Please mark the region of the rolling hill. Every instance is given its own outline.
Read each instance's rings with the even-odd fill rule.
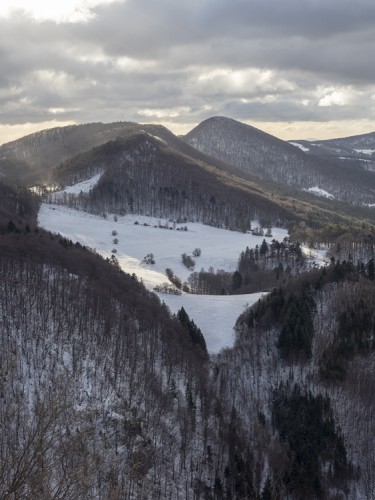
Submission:
[[[276,183],[306,190],[317,186],[331,194],[337,199],[357,204],[359,199],[364,203],[372,203],[375,199],[375,175],[367,171],[354,169],[349,165],[343,164],[339,165],[328,156],[322,157],[306,154],[302,149],[263,132],[253,127],[225,117],[213,117],[201,123],[186,135],[182,139],[197,149],[226,163],[234,166],[245,172],[264,180],[270,180]],[[307,149],[304,142],[300,140],[300,145]]]
[[[285,227],[303,222],[316,227],[328,222],[353,223],[360,217],[363,221],[371,214],[364,210],[354,217],[350,206],[327,200],[321,200],[309,194],[281,188],[274,183],[261,182],[247,179],[220,162],[219,166],[207,156],[198,159],[182,153],[171,147],[164,141],[143,131],[126,137],[113,140],[68,160],[50,171],[50,181],[61,186],[75,184],[100,173],[100,180],[89,193],[66,195],[59,201],[69,206],[99,213],[108,212],[121,214],[136,213],[178,220],[192,220],[243,231],[249,229],[249,219],[260,219],[262,226],[276,225]]]
[[[139,124],[132,122],[117,122],[108,124],[100,123],[95,123],[53,128],[34,133],[0,146],[0,175],[6,183],[29,185],[48,182],[49,171],[54,167],[78,154],[89,151],[96,147],[118,138],[123,138],[136,133],[145,133],[155,138],[159,138],[173,148],[182,153],[197,160],[207,161],[206,155],[191,147],[177,137],[165,127],[158,125]],[[228,169],[227,165],[222,165],[220,161],[210,158],[217,167]]]
[[[327,177],[324,172],[328,164],[325,160],[313,158],[296,147],[251,127],[226,118],[213,118],[201,124],[183,140],[162,126],[122,122],[106,124],[96,123],[58,128],[42,131],[4,145],[0,147],[0,171],[3,181],[16,185],[56,184],[64,186],[88,179],[91,175],[106,172],[95,190],[96,202],[83,195],[82,201],[87,210],[114,209],[121,211],[134,211],[134,203],[147,214],[154,205],[153,213],[175,217],[191,217],[206,222],[245,230],[248,225],[248,216],[261,218],[265,226],[272,223],[288,227],[291,232],[298,226],[299,237],[308,238],[301,235],[299,223],[314,230],[325,224],[337,223],[359,227],[371,225],[375,217],[373,210],[361,207],[367,198],[371,205],[373,173],[360,171],[369,177],[365,187],[357,179],[353,169],[336,165]],[[215,144],[221,144],[222,153],[209,152],[218,157],[211,156],[186,142],[190,136],[193,145],[198,146],[193,134],[209,130]],[[104,181],[112,183],[118,199],[106,199]],[[130,169],[136,169],[131,182],[123,189],[124,183],[116,183]],[[254,152],[257,161],[255,170],[249,167],[248,161]],[[339,200],[344,188],[344,198],[350,201],[356,193],[355,205]],[[152,144],[153,153],[147,152],[141,141]],[[326,192],[332,200],[314,196]],[[152,156],[154,164],[151,175],[149,160]],[[237,165],[225,163],[229,161],[236,163],[234,156],[239,160]],[[143,190],[142,185],[148,186],[147,197]],[[151,178],[156,178],[155,185],[151,187]],[[266,180],[273,176],[280,181]],[[215,204],[217,195],[222,202]],[[186,196],[187,190],[191,192],[190,197]],[[159,190],[157,196],[155,190],[157,185]],[[321,186],[316,185],[323,178]],[[342,174],[349,171],[348,177]],[[141,175],[145,180],[140,183]]]

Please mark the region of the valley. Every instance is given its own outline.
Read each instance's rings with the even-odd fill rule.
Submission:
[[[199,247],[203,253],[196,259],[196,268],[231,271],[235,271],[240,253],[248,246],[253,247],[262,243],[263,237],[214,228],[197,223],[186,223],[187,231],[173,230],[173,224],[167,221],[168,229],[158,227],[161,221],[150,217],[134,215],[118,216],[115,223],[112,213],[105,218],[55,205],[42,204],[38,217],[39,226],[53,233],[58,233],[74,242],[78,242],[107,258],[115,256],[122,270],[127,273],[136,275],[150,291],[168,281],[164,269],[171,268],[175,275],[185,282],[191,273],[182,263],[181,256],[184,252],[192,253],[193,249]],[[224,347],[232,347],[234,340],[233,329],[237,318],[247,306],[251,305],[261,297],[262,293],[229,296],[197,295],[183,293],[179,296],[159,293],[160,300],[166,303],[175,315],[182,306],[203,332],[209,352],[217,352]],[[287,235],[285,230],[273,228],[273,237],[281,240]],[[156,264],[146,264],[143,257],[152,252]],[[118,243],[114,244],[112,231],[116,232]],[[112,252],[115,247],[116,253]]]
[[[164,498],[234,500],[371,498],[375,487],[375,419],[373,403],[375,355],[375,317],[374,212],[364,205],[374,202],[374,174],[313,155],[306,141],[292,141],[305,149],[280,141],[233,120],[214,117],[180,139],[163,127],[125,122],[114,124],[91,124],[42,132],[0,147],[2,181],[0,185],[0,322],[1,331],[0,424],[4,430],[0,450],[0,496],[5,498],[122,499]],[[350,141],[355,149],[372,149],[368,138]]]

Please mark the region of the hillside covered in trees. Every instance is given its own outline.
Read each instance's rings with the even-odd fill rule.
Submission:
[[[183,310],[175,317],[133,277],[121,272],[115,258],[106,261],[79,245],[35,226],[37,199],[28,197],[3,186],[3,215],[11,217],[2,227],[0,241],[2,364],[0,415],[2,428],[1,493],[4,498],[34,497],[75,498],[99,497],[114,498],[287,498],[331,498],[336,495],[368,498],[375,485],[373,447],[372,389],[374,317],[372,309],[375,271],[373,262],[332,261],[327,268],[303,271],[281,284],[238,320],[236,346],[208,358],[203,335]],[[245,250],[239,261],[242,272],[257,261],[255,252]],[[273,242],[271,249],[283,259],[286,251]],[[259,259],[266,259],[272,244],[259,251]],[[29,206],[22,217],[18,210]]]
[[[250,488],[233,458],[241,462],[247,460],[241,427],[236,425],[236,440],[230,437],[230,409],[220,402],[220,411],[216,409],[220,396],[212,391],[210,369],[202,335],[183,311],[176,317],[171,317],[167,309],[132,276],[123,274],[114,260],[106,261],[80,245],[44,231],[15,214],[0,234],[1,381],[0,392],[1,451],[0,470],[1,498],[134,498],[203,497],[214,494],[215,484],[225,484],[228,494],[235,495],[238,488]]]
[[[262,179],[271,180],[282,185],[289,185],[299,189],[322,188],[339,200],[344,200],[354,204],[363,203],[373,203],[375,192],[375,175],[364,167],[353,168],[353,163],[337,162],[338,153],[334,158],[330,155],[314,154],[314,150],[321,153],[321,149],[302,140],[301,145],[312,154],[308,154],[300,148],[267,134],[256,128],[228,118],[219,116],[210,118],[202,122],[183,138],[186,142],[204,153]]]
[[[263,226],[277,225],[291,228],[296,227],[319,228],[324,224],[340,223],[350,226],[372,223],[373,214],[368,210],[358,208],[354,210],[347,205],[329,200],[318,200],[312,195],[305,193],[301,197],[295,192],[285,192],[275,185],[260,184],[240,176],[236,172],[222,168],[206,157],[205,161],[182,153],[147,133],[142,132],[124,138],[120,138],[69,159],[51,171],[51,182],[60,188],[72,185],[100,174],[100,179],[90,192],[64,194],[59,197],[52,194],[44,199],[79,209],[96,213],[110,212],[119,214],[136,213],[183,221],[188,220],[243,231],[250,230],[250,219],[258,219]],[[43,193],[42,185],[39,192]]]
[[[249,227],[251,217],[279,221],[285,225],[286,220],[293,217],[291,211],[270,199],[265,192],[242,180],[226,174],[212,166],[185,156],[146,134],[142,133],[107,143],[85,155],[78,156],[56,168],[54,172],[54,182],[60,184],[73,184],[98,172],[103,172],[96,186],[88,193],[62,197],[61,202],[72,207],[96,213],[106,212],[123,214],[130,213],[138,213],[181,221],[194,220],[213,225],[226,227],[246,231]],[[59,201],[52,194],[51,199]]]
[[[374,263],[372,259],[366,263],[332,261],[329,266],[300,274],[278,288],[242,315],[237,322],[237,337],[235,347],[217,355],[217,384],[225,387],[226,397],[243,417],[252,449],[259,450],[260,466],[270,474],[269,491],[282,491],[281,498],[359,498],[371,498],[375,487],[374,438],[373,378],[375,357],[373,300],[374,296]]]
[[[30,498],[81,499],[94,498],[123,499],[170,498],[216,500],[234,500],[371,498],[375,490],[374,341],[375,318],[373,307],[375,296],[374,233],[370,214],[331,200],[313,202],[310,194],[299,197],[276,189],[273,183],[261,185],[198,154],[169,145],[164,138],[137,131],[133,134],[90,146],[54,168],[47,166],[58,189],[52,193],[40,186],[43,196],[71,207],[100,214],[142,213],[181,221],[192,220],[248,232],[251,219],[258,218],[266,228],[277,222],[290,230],[290,239],[280,242],[268,235],[257,248],[243,248],[236,271],[229,276],[197,273],[191,280],[191,291],[203,293],[249,293],[263,279],[271,292],[237,319],[235,345],[211,356],[207,352],[203,333],[182,308],[175,316],[133,276],[123,273],[115,256],[105,260],[80,244],[41,229],[35,224],[40,198],[24,188],[0,184],[0,467],[0,497],[6,499]],[[326,245],[332,258],[325,267],[308,267],[300,245]],[[96,176],[101,177],[91,190],[68,195],[61,188]]]

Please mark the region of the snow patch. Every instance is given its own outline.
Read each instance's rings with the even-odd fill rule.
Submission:
[[[68,194],[79,194],[80,192],[84,193],[88,193],[98,182],[102,174],[102,172],[101,172],[88,179],[71,186],[66,186],[60,193],[64,192]]]
[[[330,259],[327,256],[328,252],[328,248],[320,247],[322,248],[311,248],[307,246],[301,245],[301,249],[305,257],[309,259],[311,267],[312,266],[324,266],[328,264]]]
[[[47,187],[47,191],[51,191],[50,192],[48,199],[51,202],[58,202],[63,199],[67,195],[73,195],[77,196],[81,193],[88,193],[98,182],[103,172],[99,172],[101,173],[96,174],[90,178],[80,182],[73,185],[67,186],[63,189],[58,191],[53,191],[53,186]],[[38,186],[34,189],[39,189]]]
[[[306,189],[304,189],[304,191],[309,192],[317,196],[324,197],[330,199],[334,199],[334,195],[333,195],[326,191],[322,189],[317,186]]]
[[[235,337],[234,326],[237,319],[245,310],[249,306],[254,304],[265,294],[261,293],[252,293],[254,294],[222,296],[198,295],[189,295],[185,294],[180,296],[173,295],[157,294],[161,300],[168,306],[172,313],[177,313],[180,308],[184,307],[189,317],[194,319],[194,321],[202,331],[206,342],[207,348],[210,353],[216,353],[226,347],[231,347],[234,343]]]
[[[371,162],[371,160],[367,159],[360,158],[354,157],[344,157],[340,156],[339,159],[344,160],[351,160],[366,162]]]
[[[165,145],[168,145],[166,141],[163,139],[155,135],[151,134],[150,133],[143,130],[140,131],[143,132],[149,136],[149,137],[153,137],[152,138],[157,140]]]
[[[299,148],[300,149],[304,152],[306,152],[310,150],[311,149],[304,146],[303,145],[296,142],[290,142],[290,144],[294,146]]]
[[[354,149],[355,152],[368,155],[372,155],[375,151],[374,149]]]

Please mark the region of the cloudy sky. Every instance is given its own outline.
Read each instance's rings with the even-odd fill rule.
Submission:
[[[375,0],[72,0],[0,0],[0,144],[42,128],[72,123],[126,121],[162,123],[176,133],[185,133],[205,118],[216,115],[224,115],[250,124],[284,139],[340,137],[375,131]]]

